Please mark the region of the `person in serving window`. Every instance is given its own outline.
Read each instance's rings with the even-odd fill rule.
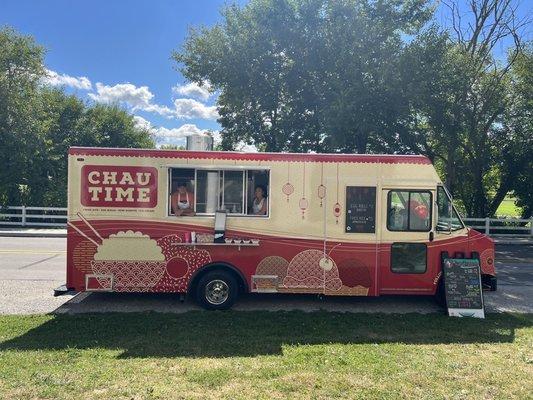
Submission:
[[[253,215],[267,215],[268,207],[268,201],[266,197],[266,190],[264,186],[258,185],[255,189],[255,196],[252,205],[252,211]]]
[[[195,215],[194,208],[194,195],[187,190],[187,186],[185,181],[179,181],[177,185],[177,189],[171,196],[171,202],[172,212],[177,216],[191,216]]]

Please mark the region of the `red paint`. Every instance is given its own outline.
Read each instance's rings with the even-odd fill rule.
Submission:
[[[157,204],[157,169],[152,167],[122,166],[94,165],[84,165],[81,169],[81,204],[88,207],[109,207],[132,208],[154,208]]]
[[[119,231],[139,231],[157,241],[165,258],[166,272],[155,286],[139,291],[162,292],[186,292],[193,274],[207,264],[222,262],[232,265],[240,271],[245,278],[250,289],[253,274],[266,275],[272,269],[286,281],[288,286],[298,288],[298,265],[302,260],[302,251],[323,252],[324,241],[256,234],[252,237],[260,240],[259,247],[241,247],[211,246],[174,246],[182,242],[186,232],[212,233],[212,228],[176,223],[132,220],[90,220],[91,224],[104,239]],[[446,251],[450,254],[463,251],[466,257],[472,256],[472,252],[485,253],[485,258],[481,260],[482,273],[494,275],[493,241],[475,230],[469,230],[468,235],[427,243],[427,271],[422,274],[397,274],[390,271],[390,257],[391,243],[374,244],[356,243],[328,240],[326,244],[326,254],[337,266],[325,274],[332,290],[337,290],[340,280],[346,289],[369,288],[365,295],[374,296],[382,294],[434,294],[441,274],[440,252]],[[90,268],[96,246],[88,245],[88,241],[69,226],[67,245],[67,286],[79,290],[85,290],[85,274],[91,273]],[[90,238],[99,241],[94,233],[79,220],[75,225]],[[250,234],[230,230],[226,232],[226,237],[251,237]],[[310,285],[316,288],[316,292],[322,292],[319,280]],[[319,271],[314,263],[311,268]],[[316,273],[313,279],[321,277]]]
[[[330,162],[363,163],[406,164],[431,164],[431,162],[427,157],[419,155],[383,155],[361,154],[320,154],[298,153],[252,153],[205,151],[150,150],[138,149],[96,148],[72,147],[68,150],[70,155],[81,156],[101,156],[124,157],[157,158],[186,159],[212,159],[246,161],[279,161],[302,162]]]

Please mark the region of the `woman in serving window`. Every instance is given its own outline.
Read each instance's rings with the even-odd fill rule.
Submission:
[[[266,190],[264,186],[258,185],[255,189],[255,196],[252,205],[252,211],[253,215],[267,215],[268,209],[268,201],[266,197]]]
[[[177,185],[177,189],[171,196],[171,202],[172,212],[177,216],[191,216],[195,215],[194,206],[194,195],[187,190],[187,186],[185,181],[179,181]]]

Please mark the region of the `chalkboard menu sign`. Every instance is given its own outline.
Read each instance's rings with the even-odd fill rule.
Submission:
[[[484,309],[481,280],[479,260],[475,259],[443,259],[444,278],[445,292],[449,316],[466,316],[484,318]]]
[[[376,187],[346,186],[346,216],[345,233],[375,233],[376,209]]]

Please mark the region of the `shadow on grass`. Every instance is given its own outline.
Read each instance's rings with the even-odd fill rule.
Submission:
[[[84,349],[98,348],[123,350],[121,357],[213,357],[271,355],[281,354],[283,345],[324,344],[330,343],[351,344],[384,343],[429,344],[476,343],[504,343],[513,341],[516,329],[533,326],[532,315],[492,314],[485,320],[451,318],[437,314],[420,315],[416,314],[359,314],[320,312],[307,313],[298,311],[282,312],[242,312],[237,311],[217,312],[192,311],[182,314],[144,313],[114,313],[104,314],[58,315],[21,335],[0,344],[0,351],[11,350],[60,350],[69,348]]]

